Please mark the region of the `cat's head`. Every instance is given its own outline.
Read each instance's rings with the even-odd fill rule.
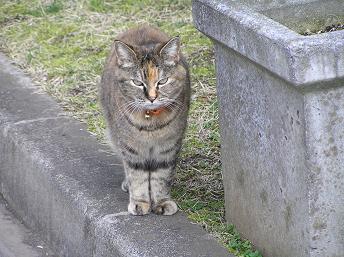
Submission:
[[[174,37],[165,43],[156,45],[150,48],[146,48],[131,46],[117,39],[114,43],[116,56],[120,77],[120,90],[130,103],[132,101],[137,110],[151,110],[166,106],[172,106],[175,102],[183,89],[187,75],[186,70],[181,64],[180,45],[180,41],[179,37]]]

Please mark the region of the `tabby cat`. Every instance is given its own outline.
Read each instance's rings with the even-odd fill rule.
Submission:
[[[121,151],[125,172],[125,178],[122,184],[122,189],[129,192],[129,199],[128,212],[134,215],[144,215],[153,212],[157,214],[170,215],[176,213],[178,209],[176,204],[170,197],[170,188],[173,180],[177,156],[180,149],[186,125],[190,99],[190,82],[188,66],[180,51],[180,41],[179,37],[170,38],[158,29],[150,26],[145,25],[127,31],[117,37],[113,44],[112,49],[105,65],[100,87],[100,98],[108,128],[108,133],[111,141]]]

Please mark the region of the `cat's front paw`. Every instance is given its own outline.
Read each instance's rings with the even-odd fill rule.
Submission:
[[[178,210],[177,204],[173,201],[171,200],[167,200],[162,202],[158,204],[157,204],[153,207],[153,211],[155,214],[162,215],[171,215],[175,214]]]
[[[148,202],[134,201],[130,201],[129,205],[128,206],[128,212],[133,215],[145,215],[150,213],[150,203]]]

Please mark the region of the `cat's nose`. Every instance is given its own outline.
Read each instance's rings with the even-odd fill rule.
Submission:
[[[156,98],[158,97],[158,93],[156,89],[154,88],[150,88],[148,91],[147,97],[148,99],[149,100],[153,103]]]
[[[157,97],[157,95],[150,95],[148,96],[148,100],[149,100],[153,103]]]

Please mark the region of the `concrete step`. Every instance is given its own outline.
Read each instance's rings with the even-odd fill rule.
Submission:
[[[79,122],[66,116],[55,102],[31,83],[29,79],[11,65],[8,59],[0,54],[0,191],[9,205],[28,227],[41,231],[43,237],[60,257],[117,256],[151,257],[157,256],[172,257],[180,256],[211,257],[232,256],[210,236],[197,225],[191,224],[181,212],[171,217],[152,215],[141,217],[130,216],[127,212],[128,195],[120,190],[120,186],[123,176],[123,168],[119,157],[111,153],[109,147],[99,144],[95,138],[86,131],[86,127]]]
[[[40,239],[38,234],[30,230],[7,209],[7,204],[4,200],[0,194],[0,257],[58,257],[52,253],[44,242]]]

